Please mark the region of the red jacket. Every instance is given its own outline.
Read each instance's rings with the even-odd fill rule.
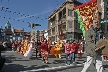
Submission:
[[[77,49],[77,47],[76,43],[71,43],[73,44],[70,44],[71,51],[74,53],[76,53]]]
[[[48,44],[44,42],[42,42],[41,45],[41,51],[44,52],[48,51]]]
[[[79,48],[80,44],[81,43],[76,43],[76,47]]]

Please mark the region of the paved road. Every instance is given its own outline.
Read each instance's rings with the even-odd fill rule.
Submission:
[[[50,56],[49,61],[51,63],[47,64],[42,63],[41,58],[38,57],[37,59],[35,56],[35,54],[32,60],[30,60],[27,58],[26,58],[22,55],[15,52],[9,51],[5,51],[7,52],[3,52],[2,55],[3,56],[4,56],[7,60],[3,69],[4,69],[5,72],[80,72],[82,70],[83,66],[84,59],[85,61],[86,59],[84,56],[82,60],[80,60],[76,59],[77,65],[75,66],[69,66],[71,65],[67,66],[65,64],[65,56],[63,53],[62,58],[63,59],[58,59],[54,57]],[[96,72],[95,68],[93,65],[90,67],[88,72]],[[104,72],[107,72],[108,68],[105,68]]]

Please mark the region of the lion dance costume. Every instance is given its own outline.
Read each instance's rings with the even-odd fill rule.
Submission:
[[[61,58],[61,54],[63,49],[62,48],[63,43],[60,41],[58,41],[57,44],[56,44],[51,48],[50,53],[55,56],[57,57],[55,58]]]

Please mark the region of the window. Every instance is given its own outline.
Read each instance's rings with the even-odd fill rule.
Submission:
[[[108,14],[107,17],[108,19]]]
[[[69,21],[68,24],[69,28],[68,26],[69,29],[72,28],[72,21]]]
[[[68,16],[72,16],[72,10],[70,9],[68,9]]]
[[[72,33],[70,33],[69,35],[68,33],[68,38],[69,40],[72,39]]]
[[[106,10],[108,11],[108,7]]]
[[[107,32],[108,30],[108,24],[107,26]]]
[[[63,25],[62,29],[63,27],[63,30],[66,30],[66,25]]]

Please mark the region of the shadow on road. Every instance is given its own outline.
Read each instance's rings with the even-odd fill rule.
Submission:
[[[71,67],[70,65],[70,67],[58,69],[51,70],[45,71],[35,71],[38,72],[59,72],[57,71],[62,72],[64,70],[70,69],[73,70],[71,69],[81,67],[83,66],[79,66]]]
[[[23,61],[30,61],[28,60],[24,60],[21,58],[15,57],[15,55],[11,55],[7,56],[8,55],[2,55],[5,59],[6,57],[6,62],[3,68],[4,72],[18,72],[22,71],[22,72],[27,70],[38,69],[42,68],[49,67],[48,65],[36,66],[38,65],[33,65],[29,67],[30,66],[24,66],[17,63],[18,64],[11,64],[15,61],[18,61],[16,62]]]
[[[29,70],[42,68],[49,67],[48,65],[44,65],[40,66],[33,65],[30,67],[25,66],[17,64],[7,64],[9,65],[5,65],[3,69],[4,71],[5,72],[21,72]]]

